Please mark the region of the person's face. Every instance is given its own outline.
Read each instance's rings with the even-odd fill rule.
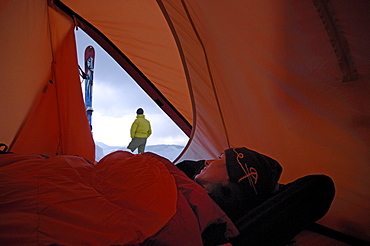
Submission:
[[[223,153],[220,158],[220,159],[211,160],[207,160],[205,166],[199,174],[195,176],[194,180],[201,185],[206,189],[211,187],[213,185],[211,184],[220,183],[224,185],[225,185],[229,183],[229,178],[226,165],[225,155]]]

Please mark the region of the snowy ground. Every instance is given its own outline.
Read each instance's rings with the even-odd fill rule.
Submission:
[[[174,145],[148,145],[150,146],[146,146],[145,151],[148,152],[152,152],[164,157],[170,160],[170,161],[174,161],[177,158],[184,148],[184,146]],[[106,155],[115,151],[120,150],[132,152],[125,147],[119,146],[109,146],[103,143],[97,142],[96,145],[96,161],[98,161]],[[137,153],[137,149],[136,151],[133,153]]]

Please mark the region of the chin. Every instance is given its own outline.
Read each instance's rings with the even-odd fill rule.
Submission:
[[[205,188],[207,187],[203,184],[205,183],[200,182],[202,181],[198,179],[200,178],[197,178],[198,175],[197,174],[194,178],[194,181],[200,185],[204,188]]]

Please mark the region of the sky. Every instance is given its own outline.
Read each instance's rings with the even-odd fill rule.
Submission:
[[[130,135],[130,128],[132,123],[136,117],[136,109],[143,108],[145,117],[150,121],[152,129],[152,134],[147,141],[147,145],[170,144],[185,146],[189,138],[177,126],[154,102],[136,83],[104,50],[85,33],[80,29],[75,32],[79,66],[84,70],[84,53],[87,46],[92,45],[95,50],[95,58],[92,94],[92,105],[93,109],[92,118],[92,131],[95,142],[101,142],[110,146],[127,146],[131,140]],[[84,93],[84,82],[81,78],[82,84],[82,90]]]

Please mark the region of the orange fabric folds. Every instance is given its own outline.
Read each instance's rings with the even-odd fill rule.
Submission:
[[[173,178],[161,162],[150,163],[144,158],[137,158],[129,153],[121,152],[116,160],[108,163],[109,158],[104,159],[97,167],[80,157],[70,156],[60,156],[48,158],[38,155],[22,155],[8,154],[0,156],[0,185],[1,193],[0,206],[0,240],[3,244],[12,245],[49,245],[55,243],[63,245],[112,245],[137,244],[159,231],[175,213],[176,207],[176,186]]]

